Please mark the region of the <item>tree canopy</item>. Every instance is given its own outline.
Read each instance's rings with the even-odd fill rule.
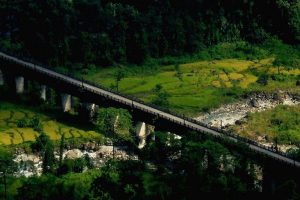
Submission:
[[[183,1],[175,0],[165,0],[161,1],[151,0],[142,1],[136,0],[78,0],[74,1],[58,0],[37,1],[31,0],[11,0],[0,4],[0,43],[3,48],[13,50],[20,49],[26,54],[46,64],[72,67],[71,63],[81,63],[86,67],[91,64],[103,66],[111,65],[115,63],[133,63],[140,64],[149,57],[160,57],[168,55],[180,55],[195,52],[213,44],[243,40],[247,40],[254,43],[261,42],[271,36],[275,36],[287,42],[294,43],[300,43],[300,0],[270,0],[266,1],[256,0],[241,1],[237,0],[194,0]]]

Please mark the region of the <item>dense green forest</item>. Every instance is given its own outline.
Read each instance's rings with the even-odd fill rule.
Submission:
[[[176,56],[198,52],[212,45],[222,42],[231,42],[245,40],[251,43],[260,43],[271,37],[276,37],[288,43],[298,44],[300,40],[300,0],[190,0],[186,1],[168,0],[148,0],[144,1],[132,0],[50,0],[43,1],[25,0],[1,0],[0,7],[0,34],[1,38],[0,43],[2,47],[11,50],[21,50],[22,54],[36,59],[48,65],[75,67],[79,63],[86,67],[91,64],[99,66],[106,66],[121,63],[129,63],[140,64],[150,57],[154,58],[172,55]]]

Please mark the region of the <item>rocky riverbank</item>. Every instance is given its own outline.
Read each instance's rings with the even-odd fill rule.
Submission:
[[[110,159],[114,157],[119,160],[126,160],[130,159],[132,160],[136,160],[139,158],[135,155],[129,154],[126,147],[115,147],[113,151],[113,146],[108,146],[104,145],[96,148],[88,148],[92,145],[88,144],[81,145],[87,148],[76,149],[65,149],[63,152],[63,159],[76,159],[80,158],[89,157],[94,167],[98,168],[102,166]],[[15,176],[23,176],[27,177],[35,175],[42,175],[42,158],[40,155],[31,153],[29,154],[19,151],[15,155],[14,163],[15,161],[18,166],[18,171]],[[59,152],[55,150],[54,154],[56,160],[59,160]]]
[[[198,117],[196,119],[203,122],[215,127],[223,128],[229,125],[239,124],[243,120],[245,119],[248,113],[260,112],[265,110],[274,108],[279,105],[296,105],[300,103],[300,94],[294,94],[287,92],[283,91],[279,91],[273,94],[261,93],[256,93],[237,103],[225,105],[217,109],[205,114]]]

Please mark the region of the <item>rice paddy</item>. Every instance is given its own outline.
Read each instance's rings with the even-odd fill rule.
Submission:
[[[38,113],[29,108],[22,107],[9,103],[4,102],[0,102],[0,145],[20,144],[24,142],[30,142],[35,141],[40,134],[32,128],[26,127],[18,128],[18,121],[25,118],[30,119],[34,117],[40,119],[42,126],[43,131],[49,136],[51,140],[60,140],[62,134],[65,134],[65,138],[85,138],[89,139],[100,138],[103,136],[102,135],[92,130],[82,130],[82,129],[66,125],[55,120],[44,114]]]
[[[193,116],[216,107],[218,107],[225,103],[230,103],[237,100],[241,94],[253,91],[268,91],[292,89],[296,87],[296,76],[300,75],[300,69],[295,69],[287,70],[280,66],[280,74],[289,77],[284,80],[277,80],[269,79],[267,85],[262,85],[257,82],[260,74],[278,75],[278,67],[273,66],[273,57],[268,59],[256,60],[225,59],[212,61],[202,61],[184,64],[179,66],[182,77],[180,80],[176,75],[176,70],[174,65],[163,66],[159,66],[158,69],[151,72],[141,69],[136,69],[139,67],[124,67],[123,69],[126,73],[126,77],[119,82],[119,91],[131,95],[133,95],[147,102],[151,102],[155,96],[153,89],[159,83],[169,95],[170,109]],[[84,78],[109,87],[115,84],[115,80],[114,75],[118,69],[116,68],[106,68],[89,72]]]

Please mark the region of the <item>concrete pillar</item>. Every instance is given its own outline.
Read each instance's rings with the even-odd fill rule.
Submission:
[[[138,148],[140,148],[140,149],[144,147],[146,143],[146,139],[148,135],[149,135],[154,131],[154,127],[143,122],[139,122],[136,127],[136,134],[139,139],[139,143]]]
[[[4,85],[4,76],[1,70],[0,71],[0,86]]]
[[[24,91],[24,77],[20,76],[19,76],[15,78],[16,89],[16,93],[18,94],[22,94]]]
[[[63,112],[67,112],[71,110],[71,95],[63,93],[61,95],[61,100]]]
[[[96,104],[92,103],[83,103],[83,105],[84,109],[88,112],[88,116],[91,118],[93,118],[96,112],[96,106],[97,108]]]
[[[41,85],[40,90],[40,98],[44,101],[46,101],[46,85]]]

